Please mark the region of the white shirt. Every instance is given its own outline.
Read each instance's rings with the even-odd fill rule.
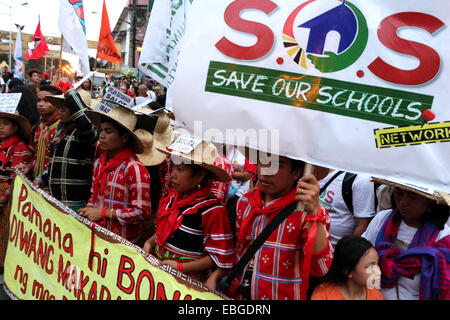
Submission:
[[[334,179],[323,192],[320,196],[319,200],[320,204],[326,208],[329,213],[330,221],[330,233],[331,241],[333,248],[342,237],[353,234],[355,226],[355,218],[371,218],[375,216],[375,195],[374,186],[370,176],[358,173],[352,185],[353,213],[349,211],[342,196],[342,186],[345,172]],[[338,172],[333,170],[326,177],[318,182],[321,188]]]
[[[237,148],[233,147],[228,153],[227,156],[235,170],[236,171],[243,171],[245,166],[245,161],[246,159],[244,155],[241,154]],[[232,184],[230,188],[230,190],[234,188],[238,189],[237,190],[234,194],[240,197],[247,193],[249,191],[250,185],[250,180],[244,181],[232,180]]]
[[[419,300],[420,282],[420,273],[411,279],[404,277],[400,277],[397,283],[399,293],[399,297],[397,297],[396,287],[380,289],[385,300]],[[390,214],[392,210],[388,210],[380,211],[371,222],[365,232],[362,236],[374,245],[378,234],[385,221]],[[401,224],[400,224],[395,245],[402,251],[406,249],[414,238],[414,236],[418,229],[409,226],[402,220]],[[441,230],[436,239],[437,241],[450,234],[450,228],[446,225],[443,230]]]

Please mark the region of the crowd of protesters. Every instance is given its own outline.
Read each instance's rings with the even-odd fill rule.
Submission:
[[[264,169],[272,164],[257,160],[253,163],[248,160],[250,150],[203,141],[188,153],[168,148],[178,136],[174,127],[177,115],[165,110],[165,88],[152,80],[141,83],[136,79],[106,79],[95,93],[89,79],[77,90],[68,86],[63,78],[49,79],[37,70],[31,70],[26,84],[17,78],[10,79],[7,93],[22,92],[16,114],[0,113],[0,204],[6,205],[11,194],[10,189],[16,168],[34,183],[80,215],[123,237],[172,267],[235,299],[259,300],[310,299],[317,300],[450,299],[450,275],[448,251],[450,247],[449,203],[415,189],[361,174],[354,174],[316,166],[313,174],[304,175],[305,162],[281,156],[277,158],[278,171],[268,174]],[[95,105],[111,85],[132,98],[129,108],[118,105],[106,114],[95,110]],[[7,213],[5,209],[1,216],[2,236],[7,235]],[[145,100],[148,106],[136,110]],[[273,223],[275,231],[265,232]],[[255,247],[253,255],[247,253]],[[284,214],[284,219],[274,219]],[[248,258],[248,263],[238,263]]]

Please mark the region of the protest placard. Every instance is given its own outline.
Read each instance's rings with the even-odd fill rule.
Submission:
[[[12,298],[34,300],[108,300],[112,299],[157,300],[226,299],[226,297],[205,288],[203,284],[168,266],[162,266],[154,256],[146,256],[142,249],[113,233],[81,217],[41,190],[33,186],[29,181],[18,174],[15,179],[11,206],[7,253],[5,258],[4,277],[7,292]]]
[[[130,104],[132,100],[132,98],[127,95],[123,93],[119,90],[113,87],[108,87],[106,92],[99,104],[97,105],[96,110],[97,111],[103,113],[107,113],[113,108],[117,105],[124,106],[122,107],[130,108]]]
[[[23,93],[10,93],[8,94],[0,94],[0,112],[10,113],[14,113],[15,112],[21,98],[22,94]]]
[[[173,100],[173,108],[178,123],[194,135],[217,142],[250,147],[302,160],[317,165],[348,171],[365,173],[400,182],[410,183],[450,193],[450,174],[448,168],[448,156],[450,152],[450,124],[449,91],[445,89],[449,82],[448,62],[450,58],[450,49],[448,45],[450,17],[444,13],[450,11],[450,2],[441,0],[431,2],[415,1],[364,0],[342,1],[337,0],[221,1],[212,6],[208,0],[193,1],[186,24],[175,80],[170,89]],[[280,137],[277,141],[266,141],[269,135]]]

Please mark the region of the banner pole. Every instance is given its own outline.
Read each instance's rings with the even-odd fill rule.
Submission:
[[[314,173],[314,170],[315,166],[309,163],[305,163],[305,167],[304,168],[302,177],[304,177],[310,175]],[[303,212],[305,208],[304,209],[304,204],[300,201],[298,201],[297,206],[297,211],[302,212]]]
[[[59,69],[60,67],[62,71],[62,57],[63,45],[63,41],[64,39],[62,33],[61,36],[61,44],[60,48],[59,63]]]

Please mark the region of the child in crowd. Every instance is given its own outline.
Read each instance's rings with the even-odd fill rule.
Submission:
[[[33,179],[39,176],[48,166],[50,153],[50,145],[56,133],[59,122],[59,114],[57,106],[47,99],[50,95],[59,95],[63,93],[55,87],[48,85],[44,85],[39,88],[37,106],[40,117],[40,123],[35,125],[32,130],[32,134],[30,142],[30,148],[34,154],[32,165],[32,169],[34,169],[33,175]]]
[[[134,132],[136,128],[137,119],[133,111],[117,105],[107,113],[103,113],[89,110],[85,112],[97,127],[99,132],[99,147],[104,151],[94,163],[91,194],[87,206],[78,211],[80,215],[92,221],[121,236],[134,244],[139,240],[143,223],[149,218],[151,211],[150,177],[145,167],[138,159],[136,154],[144,153],[144,146]]]
[[[2,272],[6,249],[6,245],[5,237],[8,237],[9,232],[8,228],[9,214],[9,210],[3,210],[11,194],[11,184],[15,175],[14,170],[16,168],[24,172],[28,164],[31,160],[32,154],[28,146],[24,141],[28,141],[30,136],[31,128],[29,120],[22,116],[5,112],[0,112],[0,206],[3,208],[0,208],[0,269]]]
[[[84,112],[88,108],[87,101],[82,92],[70,89],[63,95],[46,97],[50,102],[58,107],[60,118],[60,124],[54,139],[51,144],[51,151],[49,165],[40,176],[35,179],[35,185],[49,188],[50,194],[75,211],[85,207],[90,196],[90,192],[92,176],[92,167],[95,151],[97,134],[94,126]]]
[[[164,147],[157,148],[162,152],[171,153],[174,166],[171,175],[172,187],[166,196],[162,198],[157,214],[156,233],[146,241],[143,248],[145,252],[154,254],[161,259],[163,264],[168,265],[204,282],[209,287],[215,288],[215,280],[210,278],[210,271],[215,270],[226,270],[232,268],[234,257],[233,240],[225,206],[211,193],[209,181],[213,179],[224,182],[232,180],[226,171],[215,164],[217,150],[212,143],[203,142],[188,154],[179,152],[174,150],[170,151]]]
[[[339,240],[335,248],[333,260],[330,269],[323,279],[321,284],[314,291],[311,300],[383,300],[381,293],[377,288],[379,288],[381,272],[378,266],[378,256],[376,251],[370,242],[361,237],[350,235],[344,237]]]

